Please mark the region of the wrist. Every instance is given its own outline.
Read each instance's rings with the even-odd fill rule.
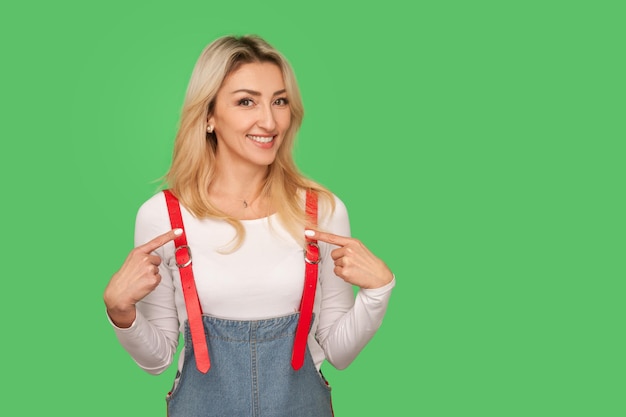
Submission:
[[[394,278],[394,275],[389,269],[385,274],[381,275],[379,279],[377,281],[376,285],[374,286],[369,287],[368,289],[376,289],[384,287],[388,285],[392,282]]]
[[[131,326],[134,322],[136,317],[136,310],[134,305],[113,305],[107,302],[106,297],[105,299],[106,311],[112,323],[118,327],[123,328],[127,328]]]
[[[131,327],[134,322],[136,318],[136,312],[133,307],[132,311],[123,311],[107,309],[107,313],[112,323],[116,326],[120,328],[127,328]]]

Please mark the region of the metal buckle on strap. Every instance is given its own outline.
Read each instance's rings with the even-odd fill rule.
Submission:
[[[192,256],[190,248],[188,245],[183,245],[176,247],[174,253],[175,257],[175,261],[178,268],[183,268],[189,266],[192,262]],[[186,249],[188,258],[189,259],[182,264],[181,265],[178,261],[178,251],[184,249]]]
[[[319,264],[321,260],[320,254],[320,250],[319,245],[315,242],[310,241],[308,242],[307,243],[307,248],[304,252],[304,256],[305,262],[312,265]],[[309,247],[312,247],[317,249],[317,259],[313,260],[309,259],[307,256]]]

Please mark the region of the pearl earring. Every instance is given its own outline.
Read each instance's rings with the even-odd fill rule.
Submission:
[[[207,129],[207,131],[209,134],[213,132],[213,128],[214,129],[212,125],[208,125],[206,131]]]

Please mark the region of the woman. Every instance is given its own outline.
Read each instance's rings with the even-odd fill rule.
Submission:
[[[285,57],[257,36],[234,37],[216,39],[202,53],[194,69],[186,95],[171,168],[166,177],[169,189],[152,197],[138,210],[135,237],[136,246],[106,287],[104,298],[109,318],[122,345],[145,371],[158,375],[172,363],[181,333],[184,337],[184,349],[180,354],[174,387],[167,397],[168,416],[331,416],[330,388],[319,371],[324,359],[340,370],[347,367],[372,337],[381,324],[395,279],[388,267],[357,240],[351,239],[347,211],[342,202],[325,188],[301,175],[293,162],[292,148],[303,117],[303,105],[293,72]],[[355,299],[352,285],[360,287]]]

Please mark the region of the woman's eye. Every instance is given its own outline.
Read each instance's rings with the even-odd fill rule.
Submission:
[[[248,98],[244,98],[244,99],[239,100],[238,105],[243,106],[251,106],[254,104],[252,100]]]
[[[287,98],[279,98],[275,100],[275,104],[281,106],[286,106],[289,102]]]

